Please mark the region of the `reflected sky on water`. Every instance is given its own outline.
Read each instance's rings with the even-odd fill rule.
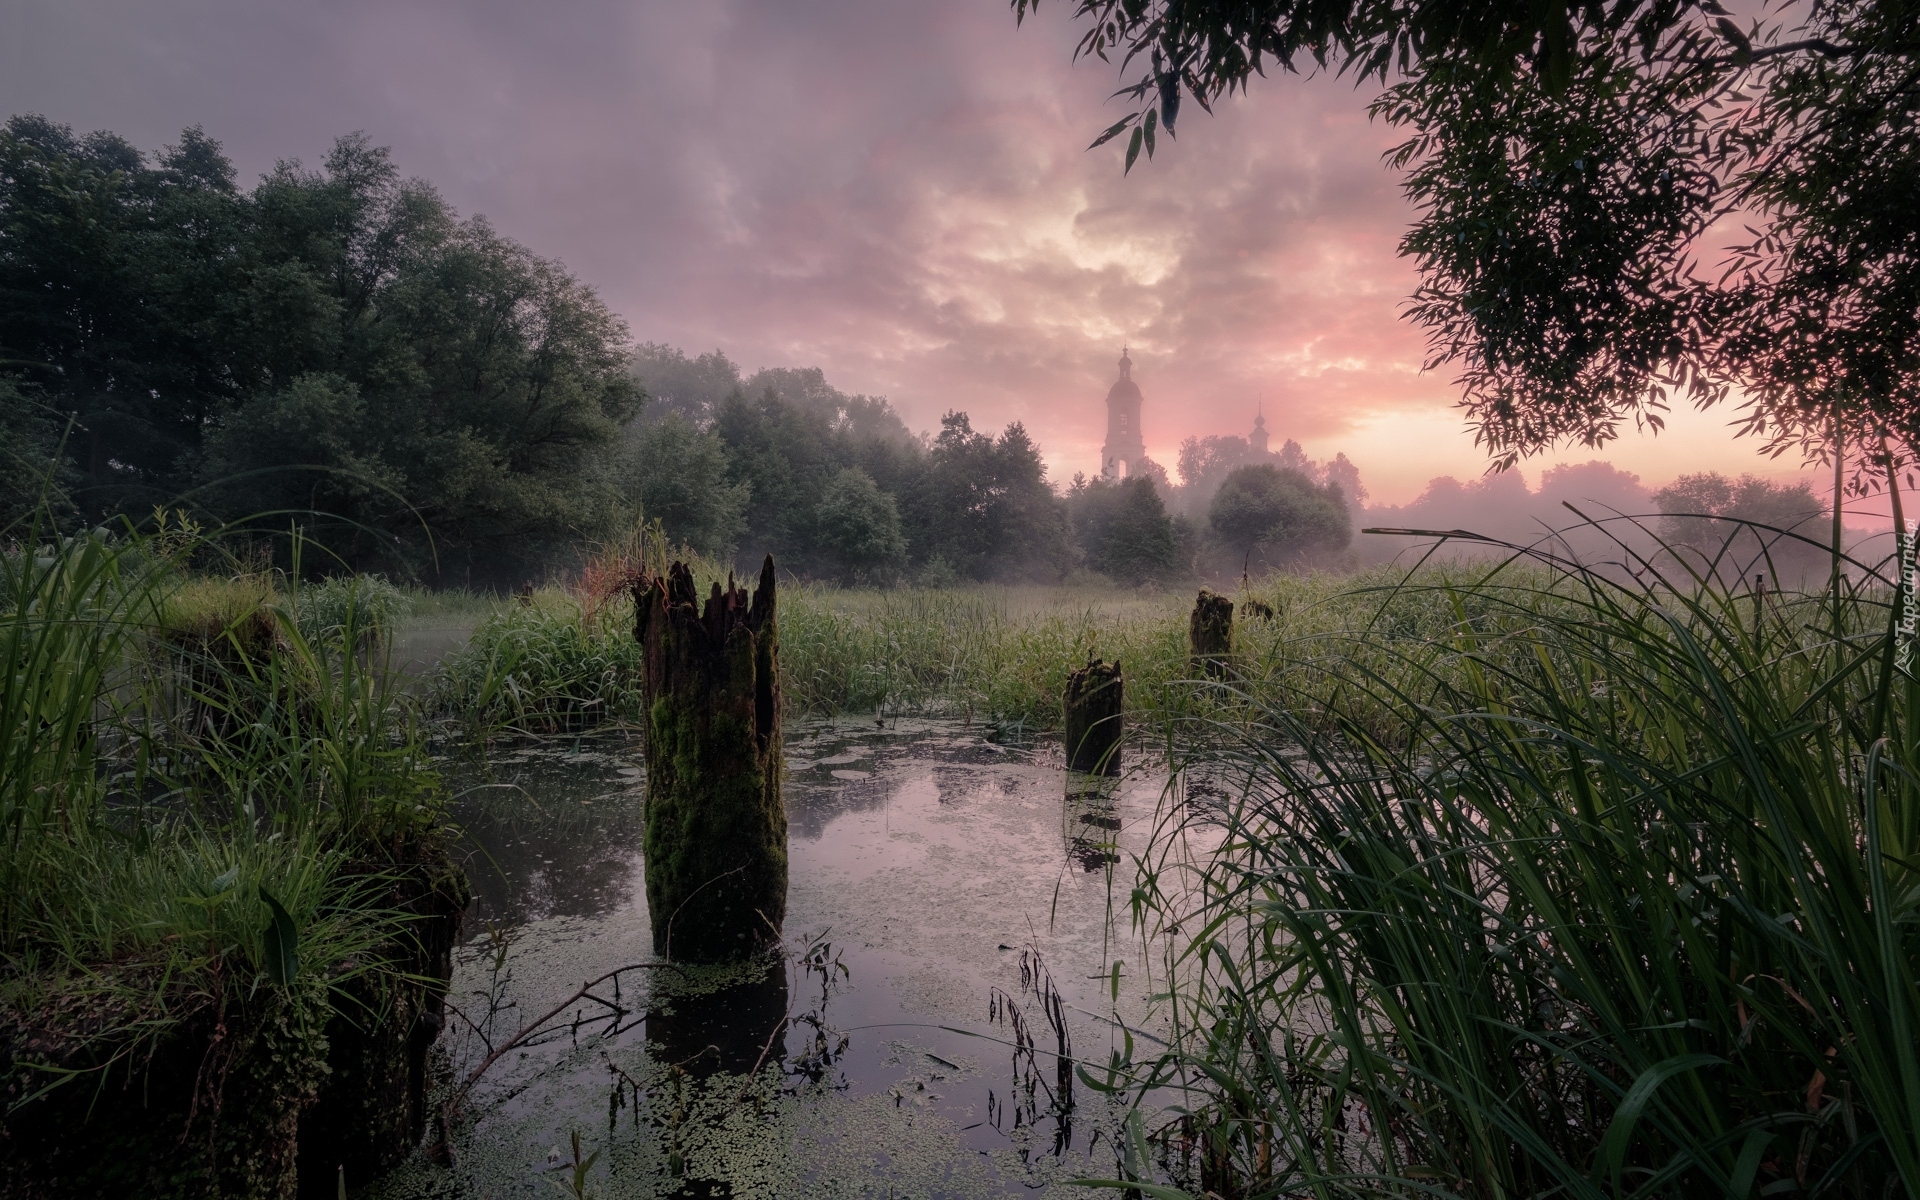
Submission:
[[[995,745],[978,725],[869,719],[787,726],[790,875],[786,961],[719,979],[652,967],[621,976],[618,1012],[584,1002],[543,1042],[499,1061],[475,1090],[475,1120],[456,1133],[454,1170],[414,1161],[376,1190],[385,1197],[548,1195],[579,1131],[598,1195],[925,1196],[1050,1193],[1072,1176],[1115,1173],[1110,1112],[1082,1085],[1065,1106],[1055,1056],[1060,1014],[1075,1058],[1104,1063],[1113,1034],[1112,963],[1121,961],[1120,1013],[1133,1018],[1147,983],[1125,925],[1131,851],[1138,851],[1163,794],[1164,774],[1137,770],[1110,786],[1068,781],[1057,744]],[[455,759],[447,767],[475,890],[445,1046],[457,1072],[483,1057],[486,1043],[462,1022],[480,1025],[495,1041],[611,968],[651,961],[641,848],[644,772],[639,741],[613,733],[573,742],[496,746],[487,760]],[[1062,1003],[1040,1003],[1039,971]],[[1021,1026],[1038,1051],[1016,1055]]]

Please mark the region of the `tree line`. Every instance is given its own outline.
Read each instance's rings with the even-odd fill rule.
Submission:
[[[86,134],[25,114],[0,125],[0,527],[18,532],[35,511],[72,524],[181,508],[203,523],[252,529],[284,559],[288,530],[301,529],[310,571],[379,570],[440,583],[510,583],[644,520],[659,520],[671,536],[721,558],[772,553],[800,573],[853,582],[1055,579],[1082,568],[1134,583],[1182,577],[1211,562],[1288,561],[1351,536],[1338,483],[1269,462],[1231,488],[1210,477],[1208,491],[1227,498],[1219,513],[1171,514],[1154,480],[1049,482],[1039,448],[1021,424],[978,431],[966,412],[947,412],[935,433],[914,435],[884,398],[841,393],[815,368],[770,368],[748,376],[718,351],[691,358],[671,346],[632,344],[626,326],[585,283],[473,216],[462,217],[425,181],[403,178],[387,150],[357,134],[339,139],[316,169],[289,158],[246,188],[218,143],[196,127],[153,157],[111,132]]]
[[[1901,0],[1782,3],[1736,12],[1712,0],[1621,0],[1617,3],[1463,5],[1435,0],[1250,0],[1246,4],[1142,5],[1129,0],[1069,0],[1082,34],[1076,53],[1121,63],[1133,108],[1092,143],[1125,138],[1125,170],[1155,153],[1156,131],[1171,136],[1186,97],[1209,113],[1215,100],[1291,73],[1336,72],[1370,95],[1369,113],[1405,136],[1386,155],[1417,215],[1399,247],[1422,274],[1406,315],[1429,335],[1429,368],[1454,365],[1477,441],[1502,466],[1574,441],[1597,449],[1629,426],[1659,428],[1674,397],[1703,407],[1741,396],[1741,426],[1776,454],[1791,448],[1853,474],[1854,491],[1888,485],[1920,457],[1920,119],[1920,22]],[[1716,227],[1735,232],[1725,252],[1711,252]],[[1040,0],[1010,0],[1020,18]]]
[[[1184,492],[1148,475],[1126,480],[1074,478],[1058,492],[1049,484],[1039,448],[1017,421],[996,434],[975,430],[966,412],[946,413],[937,434],[914,436],[884,399],[833,389],[818,369],[767,369],[746,377],[720,350],[690,357],[674,347],[648,343],[635,353],[635,372],[654,401],[630,429],[625,472],[640,506],[669,530],[709,554],[750,558],[766,551],[824,576],[867,583],[909,578],[935,583],[996,579],[1056,580],[1076,568],[1132,584],[1166,581],[1216,569],[1295,563],[1317,551],[1345,548],[1352,526],[1338,480],[1317,479],[1283,462],[1247,463],[1219,473],[1197,514],[1179,511]]]

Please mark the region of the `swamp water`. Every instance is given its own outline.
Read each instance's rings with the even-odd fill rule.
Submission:
[[[576,1161],[590,1160],[584,1193],[604,1197],[707,1196],[756,1197],[1086,1195],[1065,1180],[1117,1175],[1116,1113],[1102,1096],[1057,1069],[1062,1035],[1080,1060],[1100,1065],[1119,1036],[1110,1017],[1137,1021],[1147,987],[1138,939],[1127,936],[1128,852],[1139,850],[1163,792],[1165,774],[1134,772],[1121,780],[1070,784],[1058,744],[1002,747],[954,721],[789,723],[786,750],[791,875],[784,961],[769,968],[640,968],[598,987],[531,1043],[501,1056],[477,1083],[450,1140],[451,1168],[417,1157],[371,1191],[383,1200],[573,1194]],[[497,750],[486,765],[449,765],[475,893],[449,999],[457,1009],[442,1040],[453,1078],[464,1078],[499,1043],[603,973],[651,959],[641,849],[644,761],[638,741],[609,737]]]

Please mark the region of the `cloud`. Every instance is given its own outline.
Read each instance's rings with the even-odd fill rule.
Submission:
[[[1123,179],[1117,143],[1088,154],[1085,143],[1123,110],[1106,100],[1118,79],[1107,63],[1075,63],[1068,5],[1045,6],[1018,31],[1005,3],[898,4],[896,0],[703,0],[550,0],[544,3],[341,0],[303,5],[214,0],[159,6],[128,0],[25,0],[0,19],[0,107],[118,131],[152,148],[197,122],[225,144],[247,174],[286,156],[318,160],[335,134],[362,128],[457,205],[576,271],[626,316],[637,338],[726,352],[744,365],[820,365],[841,388],[890,395],[913,426],[928,428],[950,407],[971,411],[978,426],[1024,420],[1060,476],[1095,463],[1105,423],[1101,404],[1122,345],[1132,346],[1150,452],[1168,463],[1185,435],[1244,431],[1262,402],[1271,428],[1323,455],[1350,446],[1377,495],[1409,499],[1433,473],[1476,473],[1478,457],[1452,414],[1448,377],[1419,374],[1423,342],[1396,314],[1416,278],[1394,249],[1411,213],[1379,157],[1395,133],[1366,119],[1364,95],[1339,79],[1273,78],[1207,116],[1189,104],[1176,138]],[[1392,437],[1403,418],[1422,431],[1416,445]]]

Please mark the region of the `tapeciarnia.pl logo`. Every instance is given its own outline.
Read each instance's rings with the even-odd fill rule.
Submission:
[[[1920,587],[1920,567],[1916,567],[1916,541],[1920,541],[1912,531],[1901,534],[1899,548],[1901,609],[1897,635],[1896,668],[1910,678],[1914,677],[1913,663],[1916,634],[1920,634],[1920,597],[1915,596]]]

